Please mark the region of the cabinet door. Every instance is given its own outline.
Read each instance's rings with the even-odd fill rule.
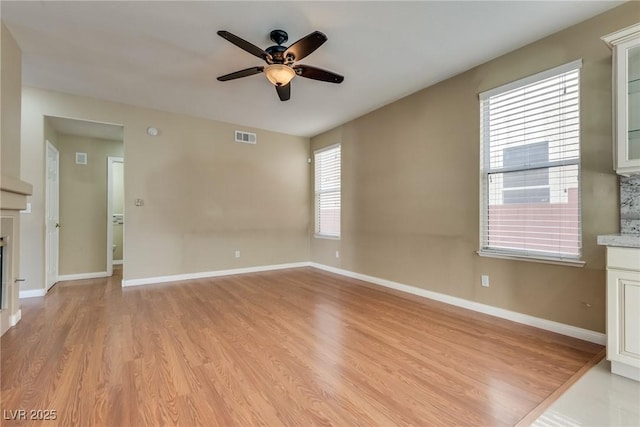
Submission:
[[[615,54],[616,58],[617,104],[617,167],[623,171],[634,173],[640,172],[640,37],[636,36],[635,38],[619,44],[616,48]]]
[[[607,356],[609,360],[620,362],[640,369],[640,272],[610,269],[608,273],[607,284],[607,338],[608,342],[607,351]]]

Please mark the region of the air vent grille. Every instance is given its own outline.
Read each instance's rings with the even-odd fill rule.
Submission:
[[[257,143],[257,134],[253,133],[235,130],[235,141],[240,143],[255,144]]]
[[[83,165],[87,165],[87,157],[88,159],[87,153],[77,152],[75,154],[75,163],[78,164]]]

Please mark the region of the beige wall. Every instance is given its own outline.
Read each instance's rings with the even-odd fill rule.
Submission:
[[[113,249],[113,258],[114,264],[122,264],[123,258],[123,234],[124,230],[123,228],[123,224],[115,224],[111,227],[113,227],[113,245],[116,245]]]
[[[311,250],[312,261],[335,265],[345,269],[600,332],[605,331],[605,249],[596,245],[596,235],[618,231],[618,181],[612,170],[611,103],[611,53],[599,37],[638,21],[640,2],[631,2],[604,14],[468,71],[348,123],[335,130],[312,139],[312,149],[342,141],[342,238],[340,242],[312,239]],[[587,265],[582,268],[478,257],[475,252],[479,247],[479,93],[498,86],[579,58],[584,61],[581,73],[581,146],[583,257]],[[491,283],[489,289],[480,286],[480,274],[489,274]],[[342,257],[336,261],[334,253],[339,247]]]
[[[0,47],[0,66],[1,70],[0,79],[0,141],[1,145],[0,156],[0,171],[1,175],[20,178],[20,125],[21,103],[21,52],[17,44],[4,24],[0,23],[1,30]]]
[[[55,148],[59,150],[60,146],[59,145],[59,135],[55,128],[51,124],[49,118],[45,117],[43,127],[44,125],[43,132],[45,141],[49,141]]]
[[[113,190],[112,201],[112,214],[124,214],[124,163],[120,162],[113,162],[112,167],[112,186]]]
[[[22,160],[23,177],[33,183],[32,212],[23,223],[23,255],[22,266],[26,280],[25,289],[42,289],[44,285],[44,116],[58,116],[124,125],[125,191],[126,224],[124,241],[126,257],[124,268],[125,279],[132,279],[304,261],[309,261],[308,139],[154,110],[31,88],[23,88]],[[258,133],[258,145],[237,144],[233,141],[235,128]],[[146,130],[150,125],[161,129],[158,137],[147,136]],[[133,201],[138,198],[145,200],[143,206],[135,207]],[[239,260],[234,257],[235,249],[242,251]]]
[[[60,134],[59,138],[60,168],[60,196],[59,201],[60,215],[59,254],[59,274],[64,275],[102,272],[107,272],[106,258],[107,253],[107,157],[123,157],[123,142]],[[87,153],[87,165],[75,164],[75,152]]]
[[[311,225],[311,236],[310,255],[312,261],[328,266],[342,268],[342,258],[336,257],[336,251],[341,251],[341,244],[345,239],[317,238],[313,236],[315,230],[313,222]],[[312,138],[312,151],[342,142],[342,127],[337,128]],[[315,221],[315,196],[314,173],[314,169],[312,166],[309,171],[310,183],[309,190],[311,197],[309,214],[312,221]],[[342,179],[344,180],[344,157],[342,157],[343,171]],[[344,203],[344,188],[343,186],[342,200]],[[344,219],[344,204],[341,213]],[[342,147],[342,156],[344,156],[344,147]],[[314,158],[312,152],[310,158]],[[345,230],[342,230],[343,235]]]

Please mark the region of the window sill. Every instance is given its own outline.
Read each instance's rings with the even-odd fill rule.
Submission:
[[[314,238],[332,240],[340,240],[340,237],[338,236],[330,236],[326,235],[314,234]]]
[[[481,250],[476,252],[478,256],[492,258],[523,261],[559,265],[574,267],[578,267],[580,268],[585,266],[586,262],[581,260],[577,260],[547,257],[541,257],[505,253]]]

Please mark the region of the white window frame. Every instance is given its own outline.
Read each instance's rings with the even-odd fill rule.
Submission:
[[[533,254],[529,251],[503,248],[486,248],[484,240],[488,226],[488,205],[489,174],[527,170],[526,167],[495,168],[491,169],[484,165],[490,165],[490,153],[488,148],[489,140],[489,131],[487,123],[482,120],[488,121],[488,117],[483,117],[482,106],[483,101],[500,94],[568,72],[581,69],[582,59],[571,62],[530,76],[478,94],[479,96],[480,118],[480,212],[479,245],[478,255],[485,257],[520,260],[581,267],[586,263],[581,260],[582,252],[582,206],[580,201],[578,202],[579,228],[579,253],[577,257],[540,254]],[[578,165],[578,175],[579,191],[581,191],[581,180],[580,155],[578,159],[549,161],[543,164],[536,164],[536,168]]]
[[[320,226],[319,215],[320,210],[318,206],[319,194],[330,192],[335,192],[335,190],[327,191],[321,191],[317,190],[317,185],[316,181],[318,165],[316,159],[318,155],[327,151],[338,149],[340,152],[340,159],[342,159],[341,147],[341,143],[337,143],[319,149],[314,151],[314,156],[313,160],[314,164],[314,237],[317,238],[337,240],[340,240],[341,236],[341,230],[337,235],[320,233],[319,226]],[[339,172],[340,180],[340,185],[338,190],[341,200],[341,181],[342,163],[340,160],[340,168]],[[340,222],[341,220],[341,205],[340,207]]]

